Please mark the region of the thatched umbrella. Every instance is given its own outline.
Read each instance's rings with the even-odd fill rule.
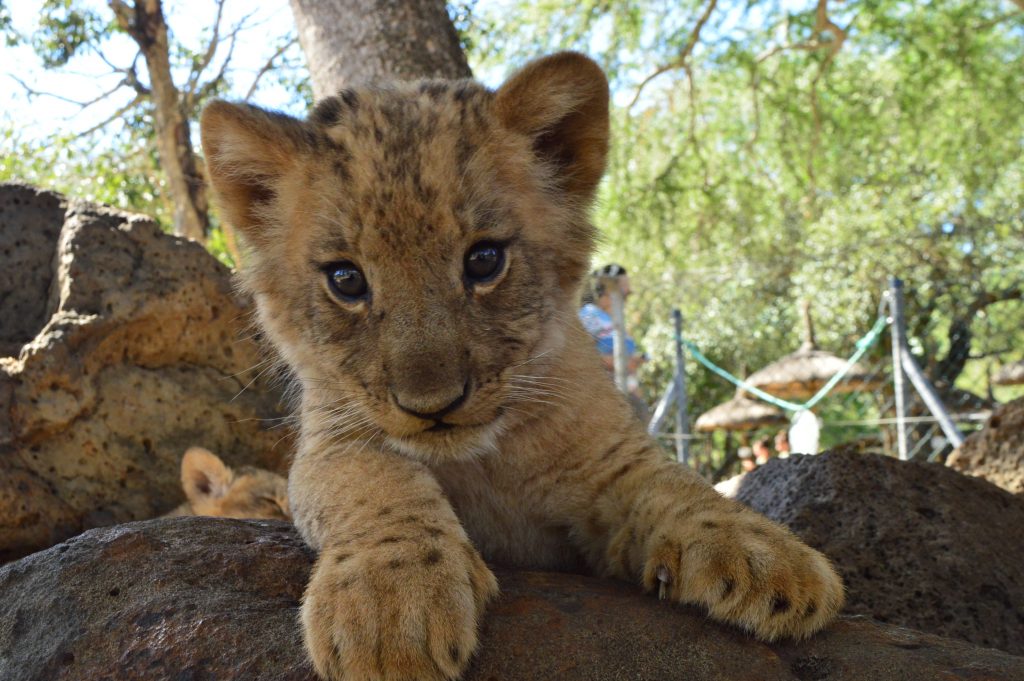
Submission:
[[[1013,385],[1024,384],[1024,359],[1015,363],[1003,366],[994,378],[993,383],[997,385]]]
[[[803,399],[812,396],[846,365],[846,360],[828,352],[818,349],[815,342],[809,302],[804,301],[802,307],[804,330],[804,341],[798,350],[761,369],[746,379],[748,383],[775,396],[786,399]],[[855,364],[841,381],[833,388],[833,392],[841,393],[877,388],[883,382],[871,376],[863,366]]]
[[[764,427],[788,424],[789,420],[783,411],[767,403],[746,397],[742,392],[738,392],[734,398],[715,407],[701,415],[695,422],[695,429],[699,432],[707,432],[719,430],[740,431],[748,431]]]

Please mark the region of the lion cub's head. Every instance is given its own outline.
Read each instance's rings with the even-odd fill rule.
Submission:
[[[600,67],[579,54],[563,53],[530,63],[495,92],[471,81],[432,81],[348,90],[320,102],[305,121],[243,105],[215,102],[203,112],[202,135],[210,177],[226,219],[243,233],[250,250],[242,280],[255,297],[262,325],[302,383],[306,417],[319,413],[322,428],[333,436],[367,440],[419,456],[435,457],[486,448],[504,425],[524,416],[523,398],[564,346],[566,325],[575,315],[575,293],[588,263],[595,232],[586,216],[605,164],[608,141],[608,86]]]
[[[248,519],[290,519],[286,478],[266,470],[249,467],[242,467],[236,471],[227,466],[218,456],[201,447],[190,447],[183,456],[181,468],[181,482],[186,495],[188,511],[193,515]]]

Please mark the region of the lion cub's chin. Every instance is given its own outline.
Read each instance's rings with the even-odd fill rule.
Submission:
[[[500,418],[487,424],[477,425],[458,426],[442,431],[427,431],[405,436],[388,436],[386,441],[392,449],[404,455],[430,463],[461,460],[493,454],[498,451],[498,441],[501,429]]]

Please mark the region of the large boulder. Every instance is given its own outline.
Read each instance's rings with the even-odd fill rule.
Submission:
[[[0,677],[7,681],[89,681],[103,679],[216,679],[220,681],[315,681],[303,653],[297,613],[313,557],[290,526],[279,522],[184,518],[154,520],[92,531],[0,569]],[[698,610],[662,603],[629,585],[579,576],[498,571],[502,594],[484,616],[481,647],[464,681],[538,681],[686,680],[779,681],[888,679],[906,681],[947,678],[995,681],[1024,680],[1024,658],[857,618],[843,618],[825,632],[804,643],[762,644],[734,629],[712,623]]]
[[[49,546],[84,529],[153,516],[169,510],[182,500],[178,469],[181,455],[189,445],[202,445],[222,455],[229,464],[250,464],[280,470],[287,445],[286,431],[275,427],[283,413],[279,391],[258,375],[265,365],[256,342],[242,337],[247,327],[249,306],[233,292],[229,271],[197,243],[163,234],[153,220],[21,185],[0,184],[0,562]]]
[[[984,481],[963,476],[939,464],[904,462],[888,457],[835,451],[816,456],[797,456],[772,461],[745,476],[735,498],[788,527],[808,543],[831,557],[847,586],[847,612],[867,615],[877,620],[1002,649],[1020,655],[1024,653],[1024,500]]]
[[[963,473],[983,478],[1015,494],[1024,495],[1024,398],[1020,398],[999,407],[988,420],[983,428],[969,436],[965,441],[946,461],[947,465]]]

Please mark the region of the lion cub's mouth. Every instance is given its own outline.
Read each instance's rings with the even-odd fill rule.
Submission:
[[[387,437],[387,441],[394,450],[421,459],[437,461],[485,454],[496,450],[496,436],[500,428],[495,420],[486,423],[456,424],[437,420],[432,425],[413,434]]]

